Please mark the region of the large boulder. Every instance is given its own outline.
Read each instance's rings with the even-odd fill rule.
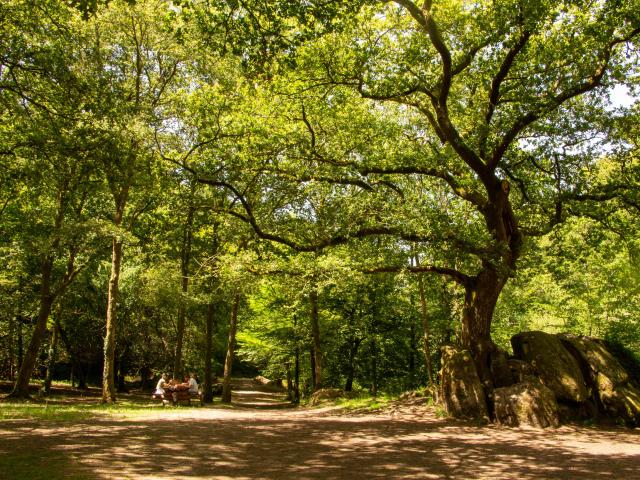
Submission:
[[[471,354],[466,350],[459,350],[453,346],[444,346],[441,350],[442,354],[441,385],[441,396],[448,414],[455,417],[480,419],[488,421],[489,417],[485,395]]]
[[[316,391],[311,395],[309,401],[309,405],[314,406],[326,400],[334,400],[340,398],[345,398],[345,394],[343,390],[334,388],[324,388]]]
[[[536,379],[530,379],[508,387],[494,389],[493,395],[494,411],[496,423],[514,427],[521,426],[531,426],[544,428],[551,427],[559,427],[558,405],[553,392]]]
[[[568,352],[558,337],[539,331],[523,332],[513,336],[511,340],[515,357],[532,365],[537,375],[546,386],[552,390],[558,400],[562,400],[574,402],[584,402],[590,397],[579,364],[572,354]]]
[[[519,383],[523,382],[531,377],[535,377],[535,373],[533,367],[528,363],[522,360],[514,359],[509,359],[507,363],[512,379],[512,384]]]
[[[626,384],[629,380],[629,376],[625,370],[615,358],[600,341],[587,337],[579,336],[567,333],[557,335],[570,352],[580,361],[586,363],[588,373],[596,382],[598,389],[611,389]]]
[[[562,334],[558,336],[568,349],[581,364],[589,383],[595,391],[598,400],[606,414],[614,418],[622,420],[628,424],[635,425],[640,424],[640,392],[629,383],[629,375],[616,358],[612,355],[601,341],[592,338],[567,334]]]

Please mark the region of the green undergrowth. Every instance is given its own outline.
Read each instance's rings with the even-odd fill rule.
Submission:
[[[348,412],[369,411],[376,411],[381,410],[388,406],[395,398],[386,394],[374,396],[362,396],[350,399],[346,398],[338,398],[333,401],[333,404]]]

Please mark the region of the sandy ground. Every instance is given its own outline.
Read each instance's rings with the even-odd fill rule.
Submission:
[[[436,417],[431,409],[421,406],[400,406],[391,411],[361,415],[342,415],[335,409],[275,408],[284,406],[279,395],[263,391],[245,382],[234,396],[234,408],[161,408],[146,418],[134,420],[118,419],[68,423],[7,421],[0,425],[0,456],[15,455],[32,463],[43,462],[41,470],[46,470],[47,464],[62,465],[41,478],[112,479],[341,479],[387,478],[484,479],[640,479],[640,431],[620,428],[607,429],[564,426],[558,429],[512,429],[490,426],[483,427]],[[0,466],[0,478],[11,478],[20,472],[3,472]]]

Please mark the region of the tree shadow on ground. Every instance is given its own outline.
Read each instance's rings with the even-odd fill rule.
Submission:
[[[206,418],[162,417],[135,421],[101,420],[88,423],[47,426],[18,422],[9,429],[0,429],[0,455],[33,455],[34,447],[47,458],[64,457],[68,459],[67,473],[84,474],[92,478],[156,478],[313,479],[382,478],[557,479],[640,478],[640,435],[630,430],[597,430],[565,426],[557,430],[518,430],[493,427],[477,427],[447,420],[411,418],[407,420],[373,416],[353,417],[322,416],[315,412],[255,412],[203,409]],[[58,478],[53,471],[48,479]]]

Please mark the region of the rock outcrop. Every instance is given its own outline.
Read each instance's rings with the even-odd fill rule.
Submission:
[[[561,334],[559,337],[568,350],[572,353],[582,366],[588,384],[594,391],[595,396],[603,411],[608,416],[621,420],[630,425],[640,425],[640,392],[629,383],[629,375],[616,359],[607,349],[603,343],[597,339],[569,334]]]
[[[537,379],[532,378],[523,382],[508,387],[498,388],[494,390],[493,396],[494,412],[496,423],[511,426],[531,426],[545,428],[559,426],[558,405],[554,393]]]
[[[551,389],[558,400],[562,400],[580,403],[585,401],[590,397],[578,361],[567,350],[557,336],[538,331],[519,333],[511,338],[515,357],[530,364],[544,385]]]
[[[440,372],[441,380],[441,397],[450,416],[461,418],[474,418],[488,421],[489,417],[487,405],[483,389],[471,354],[466,350],[459,350],[452,346],[443,346],[442,351],[442,368]]]

